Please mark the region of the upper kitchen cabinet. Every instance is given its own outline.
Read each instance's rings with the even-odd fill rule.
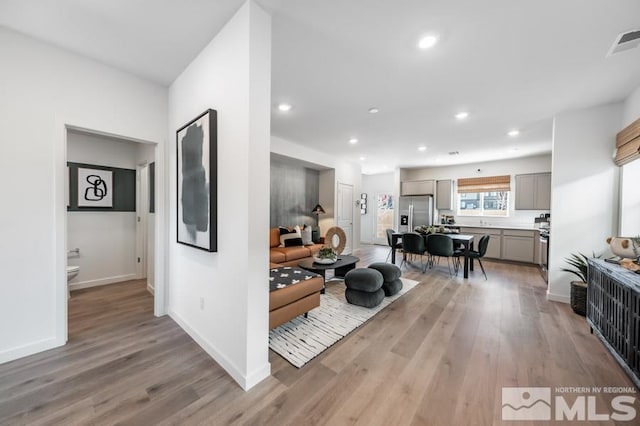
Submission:
[[[515,205],[516,210],[550,210],[551,180],[551,173],[537,173],[535,174],[516,175],[515,180],[516,184]]]
[[[419,180],[417,181],[405,181],[401,182],[401,196],[420,195],[433,195],[435,187],[435,180]]]
[[[450,179],[446,180],[438,180],[436,183],[436,209],[441,210],[453,210],[453,181]]]

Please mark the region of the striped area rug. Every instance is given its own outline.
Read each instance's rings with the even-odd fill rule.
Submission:
[[[269,338],[270,349],[279,354],[293,365],[300,368],[361,325],[403,295],[415,287],[420,282],[402,278],[403,288],[399,293],[391,297],[386,297],[380,305],[374,308],[366,308],[349,304],[346,300],[344,294],[345,287],[343,281],[334,280],[327,283],[326,293],[321,295],[321,301],[320,306],[310,311],[307,318],[300,316],[270,331]]]

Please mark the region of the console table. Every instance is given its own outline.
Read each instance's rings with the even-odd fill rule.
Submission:
[[[634,273],[615,264],[608,263],[601,259],[589,259],[588,278],[587,319],[592,331],[598,336],[631,378],[636,386],[640,388],[640,275]]]

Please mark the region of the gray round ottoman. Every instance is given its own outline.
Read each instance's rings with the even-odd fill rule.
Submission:
[[[374,263],[370,265],[369,264],[369,268],[379,271],[382,275],[384,280],[382,287],[386,297],[392,296],[398,293],[402,289],[403,285],[402,281],[400,280],[401,272],[400,268],[395,265],[386,263]]]
[[[383,275],[378,271],[374,269],[364,268],[360,268],[349,271],[345,277],[345,284],[347,288],[345,292],[346,300],[351,304],[371,308],[379,305],[385,297],[385,293],[382,287],[384,280]]]

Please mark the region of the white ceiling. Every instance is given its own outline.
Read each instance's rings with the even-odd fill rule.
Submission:
[[[538,0],[534,2],[454,0],[258,0],[273,13],[272,94],[272,133],[282,138],[358,162],[361,156],[364,173],[381,172],[399,166],[444,165],[532,155],[551,151],[552,117],[559,112],[623,99],[640,84],[640,48],[604,57],[619,32],[640,28],[640,2],[636,0]],[[170,83],[242,4],[242,0],[55,0],[0,0],[0,24],[163,84]],[[430,31],[438,33],[441,40],[432,50],[420,51],[416,47],[419,36]],[[277,111],[276,104],[285,101],[294,107],[287,115]],[[453,114],[463,110],[470,111],[469,119],[457,122]],[[522,133],[515,139],[505,133],[515,127]],[[367,114],[368,107],[380,107],[378,115]],[[347,144],[351,136],[360,139],[357,145]],[[416,150],[421,144],[429,147],[425,153]],[[449,151],[460,151],[460,156],[448,156]]]

